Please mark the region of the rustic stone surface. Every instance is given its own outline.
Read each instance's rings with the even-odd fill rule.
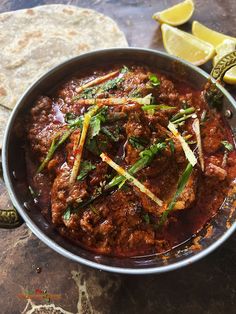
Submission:
[[[25,313],[23,314],[74,313],[84,314],[89,313],[115,314],[126,313],[172,313],[177,314],[188,313],[197,314],[201,313],[208,314],[235,313],[236,295],[236,239],[234,235],[219,249],[205,259],[183,269],[166,274],[143,276],[124,276],[111,274],[90,269],[69,260],[59,255],[47,247],[31,233],[25,224],[15,230],[0,230],[0,266],[0,313],[6,314]],[[163,50],[159,25],[151,19],[152,14],[176,2],[175,0],[143,0],[93,0],[89,1],[83,0],[66,1],[14,0],[9,1],[1,0],[0,5],[0,12],[29,7],[46,3],[67,3],[95,9],[110,16],[115,19],[126,34],[130,45],[152,48]],[[220,1],[216,0],[195,0],[196,10],[193,19],[198,20],[219,31],[235,36],[236,32],[235,16],[236,4],[235,0]],[[1,180],[0,185],[0,207],[6,207],[10,205]],[[182,29],[190,30],[191,23],[187,23]],[[235,96],[235,87],[230,89]],[[31,295],[31,300],[23,299]],[[209,64],[204,69],[209,69]]]

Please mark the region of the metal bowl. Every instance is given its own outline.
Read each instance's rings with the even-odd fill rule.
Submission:
[[[235,201],[236,195],[233,189],[212,221],[190,240],[174,248],[170,251],[162,254],[130,258],[121,258],[105,256],[93,253],[77,246],[60,236],[53,226],[45,218],[34,203],[28,189],[24,151],[23,147],[25,138],[22,132],[23,118],[31,105],[39,95],[45,94],[64,78],[79,70],[109,63],[131,61],[146,64],[151,66],[156,65],[157,69],[171,74],[180,79],[186,80],[198,89],[202,89],[209,77],[206,72],[188,63],[159,51],[135,48],[121,48],[96,51],[73,58],[61,64],[49,71],[39,79],[29,88],[18,102],[11,116],[6,129],[3,146],[2,157],[4,179],[13,204],[16,209],[27,225],[37,237],[51,248],[64,256],[87,266],[111,272],[129,274],[142,274],[159,273],[174,270],[194,262],[207,255],[220,245],[232,234],[236,227]],[[236,104],[233,98],[224,88],[219,85],[219,89],[224,93],[223,115],[226,111],[231,128],[235,133],[236,119]],[[8,213],[14,222],[17,217],[14,211]]]

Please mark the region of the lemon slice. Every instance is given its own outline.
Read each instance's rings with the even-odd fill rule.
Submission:
[[[217,54],[216,55],[213,60],[213,65],[217,65],[215,64],[223,57],[227,54],[236,50],[236,42],[233,40],[229,39],[225,39],[222,43],[215,48]],[[227,71],[224,76],[223,79],[226,83],[231,84],[236,84],[236,66],[234,66],[234,67]]]
[[[211,29],[196,21],[194,21],[192,25],[192,31],[193,35],[212,44],[215,47],[222,43],[225,39],[228,39],[236,41],[236,38],[229,36],[223,34],[215,31]]]
[[[221,44],[215,47],[216,53],[216,55],[213,60],[213,65],[215,65],[222,57],[231,52],[236,50],[236,41],[235,41],[231,39],[225,39]]]
[[[162,24],[161,28],[162,32],[164,47],[168,53],[174,55],[190,62],[195,65],[201,65],[205,63],[213,57],[215,53],[214,47],[210,44],[190,34],[173,27],[166,24]]]
[[[223,80],[227,83],[230,84],[236,84],[236,66],[233,67],[229,70],[228,70],[224,76]]]
[[[188,21],[191,17],[193,13],[194,9],[194,4],[192,0],[186,0],[165,10],[160,12],[156,12],[153,16],[153,18],[161,23],[164,23],[175,26],[181,25]]]

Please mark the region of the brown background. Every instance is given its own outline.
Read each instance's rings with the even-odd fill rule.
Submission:
[[[214,253],[193,265],[173,272],[159,275],[139,276],[123,276],[106,273],[90,269],[65,259],[44,245],[23,225],[15,231],[0,230],[0,313],[4,314],[27,313],[112,313],[117,313],[201,314],[236,313],[236,239],[235,234]],[[95,9],[115,19],[126,35],[130,46],[139,46],[163,50],[159,25],[151,19],[153,13],[174,4],[176,0],[152,0],[148,1],[134,0],[49,1],[31,0],[0,0],[0,12],[30,7],[48,3],[66,3]],[[195,0],[196,8],[193,18],[217,30],[236,37],[236,0],[215,1]],[[0,186],[0,207],[5,207],[8,203],[2,182]],[[35,289],[42,289],[46,299],[35,300]],[[191,20],[182,28],[189,31],[191,27]],[[22,299],[31,293],[32,302]],[[230,87],[230,91],[235,95],[235,88]],[[203,67],[209,71],[210,64]],[[37,266],[41,271],[37,273]]]

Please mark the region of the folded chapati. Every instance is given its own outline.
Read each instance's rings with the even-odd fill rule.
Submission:
[[[95,49],[115,47],[127,47],[127,42],[125,36],[120,30],[115,22],[110,18],[93,10],[80,8],[74,6],[62,5],[57,4],[55,5],[46,5],[33,8],[10,12],[0,14],[0,104],[8,108],[12,109],[21,95],[35,79],[54,66],[67,59]],[[5,120],[6,114],[1,121],[1,126]]]

